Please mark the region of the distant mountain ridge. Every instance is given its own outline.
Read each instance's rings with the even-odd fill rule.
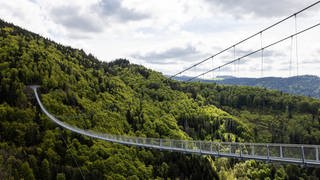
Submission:
[[[194,81],[209,82],[214,82],[218,84],[232,85],[249,86],[257,86],[266,88],[273,89],[292,94],[299,95],[307,96],[316,98],[320,98],[320,77],[312,75],[304,75],[302,76],[295,76],[286,78],[276,77],[254,78],[247,78],[227,77],[219,77],[215,80],[209,80],[197,79]],[[185,81],[191,77],[183,76],[176,78],[176,80]]]

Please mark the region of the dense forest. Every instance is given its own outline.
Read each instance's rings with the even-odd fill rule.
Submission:
[[[272,91],[255,87],[240,87],[196,82],[188,83],[171,80],[159,73],[131,63],[125,59],[119,59],[108,63],[97,60],[94,56],[83,51],[62,45],[0,20],[0,169],[0,179],[160,179],[232,179],[236,178],[253,179],[317,179],[320,175],[320,169],[291,165],[269,164],[252,160],[248,161],[192,155],[132,147],[106,142],[78,135],[57,127],[40,110],[28,85],[35,84],[41,85],[41,99],[48,110],[61,120],[81,128],[115,134],[125,134],[134,136],[182,139],[202,139],[214,141],[261,142],[274,142],[320,144],[319,100],[301,96],[293,96],[277,91]]]

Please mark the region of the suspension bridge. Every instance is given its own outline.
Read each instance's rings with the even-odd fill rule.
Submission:
[[[248,159],[261,160],[271,162],[276,162],[289,163],[313,166],[320,166],[319,154],[320,145],[294,144],[257,143],[249,143],[227,142],[198,141],[192,140],[163,139],[157,138],[148,138],[119,135],[105,134],[88,130],[81,129],[61,121],[46,110],[39,97],[37,90],[38,86],[30,86],[33,90],[38,104],[45,115],[51,120],[58,125],[75,133],[111,142],[127,145],[163,150],[203,155],[209,155],[217,157],[224,157],[244,159]]]
[[[33,90],[38,104],[45,115],[51,120],[58,125],[75,133],[110,142],[133,146],[185,153],[203,155],[208,155],[218,157],[236,158],[245,160],[250,159],[271,162],[289,163],[302,165],[315,166],[320,166],[320,145],[296,144],[261,143],[250,143],[228,142],[216,142],[208,141],[188,140],[166,139],[137,137],[121,135],[106,134],[78,128],[60,120],[46,110],[39,97],[37,90],[39,86],[30,86]],[[320,22],[319,22],[299,31],[298,32],[296,27],[294,33],[264,46],[261,43],[261,47],[242,56],[233,59],[226,63],[211,69],[188,79],[187,81],[192,81],[204,75],[230,65],[256,53],[261,52],[261,59],[263,63],[263,51],[281,42],[292,39],[303,33],[320,26]],[[231,49],[235,51],[235,47],[248,40],[259,35],[262,37],[262,33],[284,22],[291,18],[295,18],[295,25],[297,15],[320,3],[320,1],[317,1],[309,6],[283,19],[260,31],[207,58],[171,76],[167,79],[172,79],[181,74],[192,69],[213,58]],[[292,57],[290,57],[290,62],[291,64]],[[297,67],[297,74],[298,72],[298,65]]]

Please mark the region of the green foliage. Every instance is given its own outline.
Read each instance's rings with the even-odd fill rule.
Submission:
[[[56,180],[66,180],[65,174],[63,173],[57,173]]]
[[[51,175],[49,161],[46,159],[44,159],[41,163],[41,169],[40,167],[41,177],[43,179],[51,179]]]
[[[21,167],[21,173],[23,178],[27,180],[35,180],[35,178],[32,170],[29,166],[28,162],[26,162],[22,164]]]

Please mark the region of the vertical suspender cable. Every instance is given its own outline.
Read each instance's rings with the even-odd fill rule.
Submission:
[[[212,55],[212,69],[214,66],[214,57]],[[212,80],[214,80],[214,71],[212,71]]]
[[[237,72],[239,78],[240,76],[240,57],[237,61]]]
[[[296,45],[295,46],[296,50],[295,48],[296,54],[296,64],[297,78],[299,75],[299,66],[298,51],[298,35],[296,35]],[[295,20],[295,33],[297,33],[297,15],[294,16]]]
[[[291,77],[292,73],[292,66],[293,52],[293,38],[291,35],[290,53],[290,57],[289,68],[289,77]]]
[[[264,58],[264,52],[263,45],[262,36],[262,32],[260,32],[260,40],[261,50],[262,48],[261,53],[261,78],[263,78],[263,72]]]
[[[233,59],[237,58],[236,57],[236,50],[234,45],[233,47]],[[234,76],[236,76],[236,61],[234,64]]]

